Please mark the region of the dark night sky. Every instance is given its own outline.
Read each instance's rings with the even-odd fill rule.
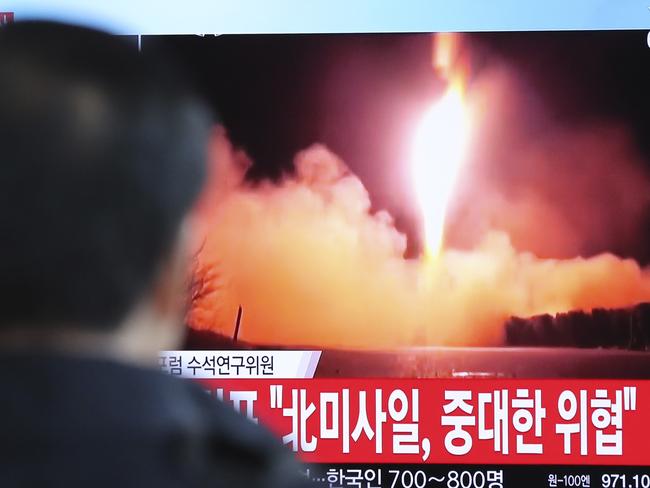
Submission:
[[[394,34],[390,35],[298,35],[184,36],[142,39],[143,49],[160,42],[173,49],[195,78],[202,92],[217,109],[234,143],[245,148],[254,161],[250,178],[275,177],[289,170],[294,153],[315,142],[323,142],[344,160],[366,185],[376,206],[389,209],[396,218],[398,226],[411,235],[416,225],[412,208],[404,203],[408,185],[404,180],[403,164],[413,120],[440,91],[442,86],[431,70],[431,36],[426,34]],[[547,118],[560,120],[566,125],[600,118],[622,123],[630,132],[650,172],[650,98],[647,92],[650,86],[650,50],[646,42],[646,32],[635,31],[597,32],[485,33],[466,35],[473,53],[473,71],[479,73],[485,64],[496,58],[516,70],[545,109]],[[650,219],[645,219],[646,239],[633,249],[616,249],[621,254],[633,255],[644,263],[650,259]]]

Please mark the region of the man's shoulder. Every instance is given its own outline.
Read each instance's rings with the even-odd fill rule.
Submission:
[[[156,421],[150,428],[151,437],[162,439],[162,445],[167,446],[166,455],[172,459],[171,464],[178,466],[181,478],[206,480],[208,486],[275,487],[305,487],[305,479],[300,472],[301,466],[292,452],[284,445],[280,439],[266,428],[251,421],[228,405],[216,398],[213,392],[190,380],[177,378],[155,371],[144,371],[132,372],[142,376],[134,380],[134,384],[151,384],[150,396],[159,404],[157,410],[153,404],[148,410]],[[146,411],[140,411],[140,421],[145,422]]]
[[[282,443],[279,439],[264,427],[254,423],[227,405],[211,396],[196,385],[187,383],[185,387],[205,416],[207,423],[205,431],[208,451],[210,458],[207,462],[213,467],[215,475],[223,480],[230,479],[229,486],[297,487],[306,485],[300,471],[300,465],[290,451]]]
[[[299,463],[279,439],[262,426],[253,423],[191,381],[174,378],[159,372],[106,361],[59,358],[12,358],[12,364],[26,373],[20,380],[0,368],[0,387],[13,401],[0,404],[0,427],[5,443],[0,446],[7,466],[53,466],[67,486],[103,486],[96,473],[105,473],[112,486],[192,486],[293,487],[304,486]],[[21,480],[29,481],[37,474],[38,469],[12,469]],[[55,482],[51,477],[50,486],[64,486]],[[1,486],[14,486],[11,482]],[[8,359],[0,357],[0,363]]]

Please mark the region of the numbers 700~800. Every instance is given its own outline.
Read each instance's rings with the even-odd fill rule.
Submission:
[[[503,488],[503,470],[489,470],[484,472],[480,470],[472,471],[458,471],[452,470],[447,472],[447,475],[435,476],[427,475],[423,470],[388,470],[388,473],[392,480],[389,488],[421,488],[437,486],[442,486],[448,488]]]

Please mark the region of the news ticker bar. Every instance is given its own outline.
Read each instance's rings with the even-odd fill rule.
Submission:
[[[646,0],[619,0],[605,1],[583,0],[551,0],[523,2],[519,0],[493,0],[487,1],[465,0],[309,0],[196,0],[191,2],[114,0],[109,2],[89,2],[85,0],[4,0],[0,10],[14,12],[16,20],[39,18],[45,18],[96,26],[121,34],[145,35],[159,34],[323,33],[471,31],[566,30],[641,29],[650,28],[650,2]]]
[[[305,468],[304,475],[315,487],[328,488],[523,488],[564,488],[568,487],[583,488],[650,488],[650,468],[638,466],[575,466],[553,465],[452,465],[394,464],[311,464]]]

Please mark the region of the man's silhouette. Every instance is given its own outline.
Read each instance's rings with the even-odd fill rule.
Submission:
[[[301,486],[298,464],[273,436],[216,401],[192,384],[164,376],[155,370],[158,350],[177,347],[181,338],[191,241],[187,216],[202,187],[211,116],[167,58],[153,53],[141,53],[127,40],[88,29],[51,23],[15,23],[0,29],[0,486],[115,486],[162,487],[166,486],[259,487]]]

